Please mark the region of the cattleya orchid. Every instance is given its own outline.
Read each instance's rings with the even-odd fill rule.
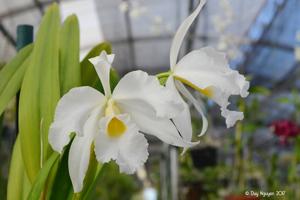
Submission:
[[[230,68],[224,54],[217,51],[210,47],[205,47],[191,52],[186,55],[177,63],[178,54],[184,38],[189,28],[201,10],[206,1],[202,0],[193,13],[183,21],[176,33],[173,40],[170,51],[170,72],[164,74],[169,77],[166,82],[166,86],[174,92],[178,100],[182,102],[185,106],[184,110],[175,118],[172,119],[185,140],[190,141],[192,137],[192,128],[190,118],[190,112],[188,106],[184,101],[181,96],[182,95],[190,101],[201,115],[203,123],[201,132],[199,136],[203,135],[206,131],[208,126],[207,120],[204,114],[201,102],[196,100],[186,87],[183,85],[185,84],[198,91],[205,96],[208,97],[217,103],[221,108],[221,114],[226,120],[227,128],[232,127],[237,120],[243,120],[243,112],[233,111],[230,110],[226,107],[230,104],[228,100],[231,95],[239,95],[244,98],[248,95],[249,82],[245,80],[245,77],[234,70]]]
[[[104,163],[114,159],[120,168],[120,171],[130,174],[135,172],[137,168],[144,164],[148,157],[148,143],[143,133],[151,134],[157,137],[166,143],[177,146],[186,148],[196,144],[188,141],[183,140],[180,134],[173,123],[170,119],[174,117],[184,109],[182,103],[175,98],[170,90],[161,85],[155,76],[150,76],[146,73],[141,71],[133,71],[124,76],[118,83],[113,92],[111,90],[109,76],[112,62],[114,58],[114,54],[108,55],[103,50],[100,56],[90,59],[94,66],[104,88],[104,95],[98,91],[90,87],[78,87],[72,89],[60,99],[57,106],[54,121],[50,127],[49,138],[49,142],[54,150],[61,153],[63,149],[70,141],[70,134],[75,131],[75,137],[70,147],[68,164],[69,168],[69,172],[73,186],[75,192],[80,192],[82,188],[85,175],[88,168],[91,147],[94,147],[95,154],[98,161]]]
[[[206,1],[202,1],[196,9],[180,26],[174,37],[170,52],[170,72],[162,73],[167,79],[165,86],[160,85],[158,78],[141,71],[134,71],[127,74],[121,79],[113,91],[111,90],[109,77],[114,55],[109,55],[104,51],[97,57],[90,59],[101,81],[104,90],[104,94],[90,87],[85,86],[72,89],[61,98],[57,105],[54,119],[49,132],[49,143],[55,151],[62,153],[63,149],[71,140],[70,134],[75,133],[69,152],[69,172],[75,193],[80,192],[83,186],[83,182],[88,168],[91,148],[94,152],[98,161],[104,163],[114,160],[120,166],[120,171],[130,174],[134,173],[148,159],[148,144],[144,134],[150,134],[155,136],[166,143],[187,149],[199,142],[192,142],[192,128],[189,108],[182,96],[191,101],[202,117],[203,125],[200,135],[204,134],[207,128],[207,121],[200,101],[197,101],[184,85],[185,84],[195,89],[204,95],[210,98],[220,105],[222,116],[226,118],[227,127],[233,126],[237,120],[241,120],[243,116],[242,112],[228,110],[229,103],[228,98],[232,95],[240,95],[245,98],[248,94],[249,84],[242,75],[230,68],[224,54],[220,53],[209,47],[204,48],[190,52],[177,63],[177,59],[180,47],[186,33]]]

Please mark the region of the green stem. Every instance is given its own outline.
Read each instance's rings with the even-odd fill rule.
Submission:
[[[244,166],[243,159],[242,137],[243,127],[241,121],[237,122],[235,130],[235,158],[234,163],[235,181],[234,181],[236,185],[238,190],[243,190],[244,188],[244,181],[243,170]],[[245,106],[243,102],[240,102],[240,103],[239,107],[241,111],[243,111],[245,110]]]
[[[74,193],[73,198],[72,196],[72,200],[80,200],[80,195],[81,197],[80,193]]]
[[[156,76],[159,80],[161,78],[165,78],[169,76],[170,76],[171,72],[172,71],[166,71],[168,72],[163,72],[156,75]]]
[[[295,138],[295,142],[294,151],[293,159],[291,165],[289,169],[288,175],[288,179],[289,185],[292,185],[292,187],[297,188],[300,182],[300,180],[297,174],[297,166],[299,165],[300,161],[300,136],[299,136]],[[296,190],[295,191],[294,198],[300,199],[299,198],[300,196],[300,192]]]

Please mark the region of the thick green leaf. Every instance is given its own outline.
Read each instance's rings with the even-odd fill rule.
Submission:
[[[87,189],[83,195],[83,199],[86,200],[91,199],[90,196],[92,195],[92,191],[94,191],[97,183],[103,176],[108,166],[108,164],[98,164],[97,169],[96,167],[95,175],[93,179],[90,180],[92,180],[88,186]]]
[[[76,199],[82,199],[88,195],[94,187],[96,181],[99,177],[100,172],[102,168],[102,165],[101,165],[97,162],[96,157],[93,148],[95,147],[91,147],[91,155],[87,172],[84,181],[84,186],[81,192],[76,194],[74,194],[74,193],[71,181],[69,174],[68,165],[68,157],[70,144],[69,146],[65,151],[59,165],[54,183],[54,187],[52,189],[51,193],[50,200],[65,200],[71,197],[75,198]]]
[[[16,94],[19,91],[24,75],[29,63],[29,56],[32,50],[33,46],[34,45],[28,45],[17,54],[15,58],[10,61],[0,72],[0,115],[1,115],[7,105],[10,101]]]
[[[4,118],[4,115],[0,115],[0,138],[2,138],[2,133],[3,133],[3,118]],[[0,146],[1,149],[1,146]],[[1,145],[1,144],[0,144]]]
[[[21,89],[19,109],[19,122],[21,141],[21,147],[25,166],[29,180],[33,183],[38,172],[41,166],[46,159],[50,149],[48,146],[48,132],[49,126],[53,119],[55,108],[60,96],[59,77],[59,39],[60,19],[58,6],[54,4],[48,8],[39,28],[36,39],[34,48],[30,58],[30,65],[25,74]]]
[[[79,58],[80,45],[79,44],[79,27],[78,20],[76,15],[70,15],[65,21],[63,25],[61,30],[60,47],[60,76],[61,90],[61,94],[64,94],[72,88],[80,85],[81,81],[81,72]]]
[[[2,114],[5,109],[5,108],[10,101],[17,93],[20,89],[23,79],[25,73],[30,63],[30,57],[28,57],[19,68],[13,75],[0,95],[0,114]]]
[[[31,44],[22,49],[12,60],[1,69],[0,74],[0,95],[4,89],[15,73],[30,54],[33,48],[33,45]]]
[[[45,163],[43,167],[39,172],[33,185],[32,184],[32,188],[28,196],[28,199],[31,200],[39,200],[41,196],[42,195],[46,195],[42,193],[46,182],[49,174],[56,161],[58,161],[60,154],[54,152]]]
[[[89,190],[94,181],[95,177],[97,177],[98,171],[98,166],[101,166],[96,159],[96,156],[94,150],[94,145],[92,145],[90,152],[90,156],[89,165],[84,181],[84,186],[82,190],[78,196],[82,197],[80,198],[82,199],[86,194]]]
[[[7,199],[10,200],[19,200],[26,199],[27,196],[29,192],[29,190],[31,186],[26,175],[21,152],[20,141],[20,137],[18,137],[14,145],[11,161],[10,163],[9,176],[7,188]]]
[[[109,55],[111,52],[111,46],[109,43],[105,42],[103,43],[101,43],[94,47],[85,57],[81,62],[80,64],[81,66],[81,75],[82,85],[86,86],[90,86],[98,89],[102,92],[103,92],[103,88],[98,77],[96,72],[93,66],[89,61],[88,59],[93,57],[98,56],[104,49]]]
[[[114,90],[114,89],[118,83],[120,79],[120,77],[117,71],[113,68],[112,68],[110,72],[110,81],[111,89]]]
[[[69,175],[68,166],[68,157],[70,145],[69,145],[64,152],[63,156],[61,158],[54,181],[52,190],[50,196],[50,200],[66,200],[70,194],[73,194],[73,190],[71,180]]]

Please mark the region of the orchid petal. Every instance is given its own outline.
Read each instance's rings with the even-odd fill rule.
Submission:
[[[233,111],[231,111],[226,108],[221,108],[221,114],[226,120],[227,129],[228,128],[232,127],[237,122],[235,121],[242,120],[244,117],[243,112]]]
[[[242,119],[242,115],[234,112],[230,112],[227,108],[229,104],[228,98],[232,95],[240,95],[241,97],[245,97],[248,95],[249,83],[244,76],[240,74],[236,71],[230,68],[226,59],[225,54],[220,53],[209,47],[198,50],[192,51],[181,59],[178,63],[174,69],[174,75],[176,79],[182,82],[187,84],[197,90],[214,100],[221,108],[222,114],[227,120],[227,127],[230,127],[234,125],[233,121],[235,121],[238,119]]]
[[[155,136],[164,142],[171,145],[182,147],[190,147],[195,145],[199,142],[195,142],[185,141],[180,134],[176,127],[170,119],[164,118],[160,118],[154,115],[150,115],[152,113],[144,109],[140,109],[139,107],[126,105],[127,106],[122,106],[121,108],[124,112],[129,113],[131,118],[137,125],[140,131],[144,132],[142,133],[150,134]]]
[[[119,150],[119,142],[118,138],[111,138],[107,132],[107,128],[108,124],[113,117],[116,117],[114,116],[107,116],[109,117],[105,117],[100,120],[100,129],[95,139],[95,151],[96,157],[99,162],[106,163],[110,161],[111,160],[116,160],[118,156]],[[124,115],[119,115],[117,118],[123,122],[126,126],[127,128],[128,121],[125,117]]]
[[[120,172],[123,172],[128,174],[132,174],[146,162],[148,158],[149,154],[147,148],[148,150],[148,143],[144,135],[140,133],[136,132],[132,132],[126,137],[122,138],[122,144],[121,148],[120,153],[116,161],[120,168]]]
[[[201,0],[199,4],[196,9],[192,12],[192,14],[187,17],[180,26],[177,31],[175,35],[171,46],[170,53],[170,64],[172,70],[175,65],[176,65],[177,59],[179,52],[181,46],[184,38],[188,30],[201,10],[205,4],[206,2],[205,0]]]
[[[202,120],[202,128],[201,133],[197,136],[201,137],[200,136],[204,135],[207,130],[208,126],[208,122],[206,117],[203,111],[203,107],[204,107],[200,101],[196,100],[193,96],[185,87],[181,82],[177,81],[176,80],[176,85],[179,90],[182,94],[184,96],[192,103],[198,112],[201,116]]]
[[[70,139],[69,135],[74,132],[78,135],[83,135],[83,129],[84,125],[90,114],[93,109],[98,106],[102,108],[105,102],[105,97],[101,93],[94,89],[90,87],[80,87],[72,89],[61,98],[57,105],[54,120],[50,127],[48,139],[50,144],[54,150],[60,153],[62,152],[64,146],[65,146],[69,143]]]
[[[192,130],[191,117],[189,107],[187,103],[183,100],[176,87],[174,83],[174,79],[171,75],[166,82],[166,87],[173,91],[175,94],[176,98],[180,101],[181,101],[184,106],[184,110],[182,112],[172,119],[178,130],[181,134],[182,138],[187,141],[191,141],[192,139]]]
[[[98,75],[101,81],[106,96],[110,96],[111,95],[110,80],[110,73],[111,65],[114,59],[114,54],[107,55],[106,51],[102,51],[100,55],[97,57],[95,57],[88,60],[93,64]]]
[[[106,117],[101,120],[100,125],[101,129],[95,140],[95,150],[96,156],[98,161],[105,163],[115,159],[120,168],[120,171],[125,173],[130,174],[134,173],[137,169],[145,163],[148,157],[148,150],[147,152],[148,145],[147,141],[143,135],[139,133],[136,125],[131,122],[127,114],[121,114],[123,115],[112,116],[117,118],[125,124],[127,128],[125,133],[121,136],[117,138],[110,137],[106,130],[109,122],[112,117]]]
[[[158,80],[155,76],[149,76],[146,72],[140,71],[134,71],[127,74],[120,80],[118,84],[114,90],[112,97],[118,105],[119,104],[128,105],[132,107],[138,107],[141,109],[145,109],[150,112],[155,114],[159,117],[166,117],[170,118],[175,116],[183,110],[183,107],[180,101],[175,98],[173,93],[163,86],[161,86]]]
[[[76,193],[81,191],[83,187],[83,182],[88,168],[91,150],[92,143],[99,127],[98,122],[101,111],[101,109],[97,108],[92,112],[92,113],[84,125],[84,135],[82,136],[76,136],[73,141],[70,148],[69,154],[69,158],[68,162],[69,172],[74,191]]]

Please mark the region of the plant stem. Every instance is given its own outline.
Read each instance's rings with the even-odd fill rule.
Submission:
[[[74,193],[73,198],[72,196],[72,200],[80,200],[80,195],[81,197],[80,193]]]
[[[243,190],[244,186],[243,165],[243,157],[242,138],[242,133],[243,129],[242,122],[238,122],[236,125],[235,132],[235,151],[234,170],[235,175],[234,177],[234,181],[238,189],[239,190]],[[243,102],[240,102],[240,103],[239,107],[241,111],[244,111],[245,106]]]
[[[171,72],[169,71],[165,72],[163,72],[156,75],[156,76],[158,79],[162,78],[166,78],[166,77],[170,76]]]

